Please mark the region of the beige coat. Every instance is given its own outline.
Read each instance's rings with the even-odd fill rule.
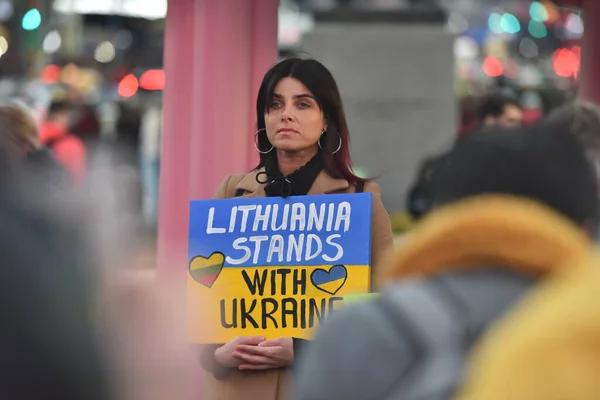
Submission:
[[[283,400],[287,392],[286,388],[290,382],[290,374],[288,369],[276,369],[267,371],[249,372],[234,371],[225,379],[220,381],[215,379],[211,374],[206,373],[205,388],[205,400]],[[371,265],[376,268],[383,255],[393,243],[393,236],[389,216],[382,203],[380,190],[378,184],[367,182],[363,191],[373,193],[372,218],[372,248]],[[256,181],[256,175],[263,170],[258,170],[248,174],[230,175],[220,185],[216,192],[214,198],[230,198],[235,196],[237,190],[243,189],[246,193],[241,197],[266,197],[264,186]],[[337,179],[322,171],[318,175],[308,193],[309,195],[320,194],[338,194],[355,193],[355,188],[343,179]]]

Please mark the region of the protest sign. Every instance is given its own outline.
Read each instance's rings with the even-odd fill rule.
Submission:
[[[295,196],[291,197],[244,198],[192,201],[190,207],[189,248],[189,261],[187,279],[187,312],[191,340],[196,343],[223,343],[238,336],[250,336],[311,338],[312,333],[331,312],[342,305],[345,294],[368,293],[370,284],[371,193],[360,194]]]

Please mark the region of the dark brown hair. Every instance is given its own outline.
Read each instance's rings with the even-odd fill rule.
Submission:
[[[554,109],[540,124],[543,126],[557,126],[578,138],[587,151],[593,151],[600,154],[600,107],[595,104],[580,100],[578,100]]]
[[[266,73],[260,87],[256,103],[257,127],[263,133],[258,135],[258,148],[267,151],[271,146],[265,133],[265,122],[264,115],[272,99],[274,90],[278,82],[285,77],[290,77],[298,80],[312,92],[327,121],[327,129],[320,140],[323,148],[320,152],[326,172],[333,177],[342,178],[353,184],[366,181],[353,173],[349,147],[350,135],[338,87],[330,71],[321,63],[313,59],[289,58],[278,63]],[[257,168],[264,166],[267,159],[276,156],[275,151],[265,154],[260,154],[260,162]],[[334,151],[340,146],[339,152]]]

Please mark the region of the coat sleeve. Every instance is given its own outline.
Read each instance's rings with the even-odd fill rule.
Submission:
[[[335,312],[319,330],[299,361],[298,369],[290,400],[337,400],[384,399],[391,390],[397,391],[401,379],[409,370],[414,360],[410,344],[396,328],[398,321],[391,322],[389,316],[380,310],[375,302],[366,302],[347,306]]]
[[[232,370],[219,364],[216,360],[214,355],[216,350],[222,345],[214,345],[202,345],[200,348],[200,362],[203,369],[208,372],[213,374],[214,378],[218,380],[222,380],[228,377]]]
[[[376,183],[369,182],[365,187],[365,192],[369,192],[372,193],[372,226],[371,249],[371,267],[374,272],[376,270],[378,265],[393,245],[394,238],[391,226],[391,220],[382,202],[381,192],[379,187]]]

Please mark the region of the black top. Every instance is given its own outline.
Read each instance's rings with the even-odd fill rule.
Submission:
[[[265,171],[257,173],[256,181],[261,184],[269,183],[265,187],[265,191],[268,197],[287,197],[291,195],[297,196],[302,195],[307,195],[318,175],[323,169],[323,162],[322,157],[319,153],[312,158],[307,164],[286,177],[283,176],[276,163],[267,162],[265,166]],[[360,180],[356,185],[355,193],[361,193],[364,191],[365,181]],[[240,197],[245,193],[245,189],[237,189],[235,193],[235,197]]]
[[[270,157],[265,163],[265,171],[257,174],[256,179],[258,183],[266,184],[265,191],[268,197],[282,197],[306,195],[313,184],[316,178],[323,168],[323,161],[321,153],[317,153],[307,164],[288,175],[284,176],[279,169],[276,157]]]

